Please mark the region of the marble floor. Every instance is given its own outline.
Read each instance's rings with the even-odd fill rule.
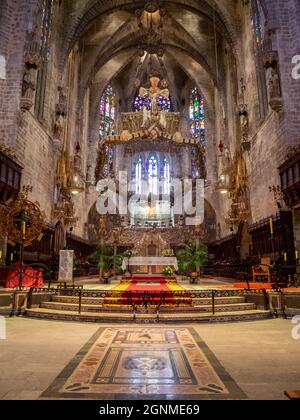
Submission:
[[[243,399],[284,399],[284,390],[300,389],[300,341],[292,339],[292,330],[295,326],[288,320],[279,319],[244,323],[222,324],[194,324],[178,326],[150,325],[101,325],[15,318],[6,320],[6,340],[0,340],[0,399],[78,398],[117,399],[157,398],[176,399]]]

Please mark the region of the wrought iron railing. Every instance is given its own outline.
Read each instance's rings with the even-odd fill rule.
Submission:
[[[138,312],[138,308],[142,308],[146,311],[150,308],[154,308],[158,320],[161,312],[161,307],[168,302],[168,298],[170,298],[170,291],[138,291],[94,290],[86,290],[81,287],[71,286],[62,288],[61,287],[53,288],[36,288],[32,287],[28,292],[27,303],[27,309],[31,308],[33,294],[49,294],[58,296],[73,297],[78,298],[78,314],[82,314],[82,302],[83,298],[100,298],[104,299],[112,296],[117,299],[126,298],[127,302],[132,308],[133,319],[135,320]],[[175,307],[180,306],[181,298],[190,298],[192,302],[195,299],[211,299],[211,312],[214,316],[216,312],[216,299],[224,297],[233,297],[238,296],[243,297],[249,295],[260,295],[264,297],[264,309],[269,310],[269,298],[266,290],[256,289],[229,289],[225,290],[209,289],[199,291],[191,291],[187,290],[181,291],[171,291],[172,295],[172,300]]]

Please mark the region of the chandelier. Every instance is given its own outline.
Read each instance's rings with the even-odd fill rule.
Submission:
[[[166,15],[166,10],[160,7],[159,2],[152,0],[154,1],[147,1],[143,9],[136,10],[136,15],[140,32],[140,37],[139,35],[140,43],[138,48],[140,56],[143,57],[145,53],[151,54],[155,54],[161,57],[164,55],[164,50],[162,46],[163,30],[163,19]]]
[[[221,175],[218,180],[217,183],[215,190],[215,191],[220,193],[224,195],[230,192],[230,184],[228,178],[229,177],[225,174],[221,174]]]
[[[218,167],[219,167],[218,171],[220,174],[218,177],[216,186],[215,191],[220,193],[224,195],[232,191],[233,186],[231,181],[232,164],[231,155],[229,149],[225,145],[222,139],[218,146],[219,151],[218,158]]]
[[[76,195],[83,192],[85,189],[85,183],[84,178],[82,172],[81,148],[79,142],[78,142],[75,147],[75,153],[73,157],[73,161],[71,177],[70,180],[71,180],[69,188],[72,195]]]

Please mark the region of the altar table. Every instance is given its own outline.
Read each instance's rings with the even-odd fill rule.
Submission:
[[[178,268],[178,262],[176,257],[133,257],[129,259],[127,258],[126,257],[123,261],[122,265],[122,269],[125,270],[127,266],[174,266],[174,267],[177,272]]]

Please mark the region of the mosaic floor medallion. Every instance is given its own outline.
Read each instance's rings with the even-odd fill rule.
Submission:
[[[158,328],[153,327],[141,328],[101,328],[81,350],[42,396],[42,398],[85,398],[102,400],[117,399],[202,399],[238,399],[247,398],[199,336],[192,328]]]

